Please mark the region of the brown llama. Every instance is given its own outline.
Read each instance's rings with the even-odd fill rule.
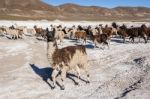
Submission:
[[[145,43],[147,43],[147,35],[146,34],[144,25],[143,25],[140,27],[136,27],[128,28],[124,25],[123,25],[120,27],[119,28],[118,34],[123,38],[123,42],[125,42],[125,38],[128,37],[129,37],[129,41],[131,38],[131,42],[134,43],[135,36],[136,37],[138,37],[139,38],[139,42],[140,42],[140,38],[142,38],[144,39]]]
[[[37,28],[37,26],[34,26],[34,28],[36,32],[35,36],[39,37],[42,36],[43,29],[41,28]]]
[[[72,70],[76,71],[77,72],[78,82],[75,84],[79,84],[80,72],[81,69],[85,70],[86,73],[88,78],[89,78],[88,70],[89,63],[88,61],[85,47],[82,45],[74,46],[70,46],[60,49],[57,48],[57,44],[54,35],[55,37],[55,33],[52,31],[47,33],[47,50],[48,60],[50,64],[53,69],[52,75],[53,87],[54,89],[56,84],[57,79],[56,79],[58,74],[60,73],[61,79],[64,84],[64,81],[65,80],[67,71]],[[63,83],[61,86],[62,91],[63,90],[65,89],[64,85]],[[87,83],[89,83],[89,79],[88,79]]]
[[[113,32],[113,29],[110,27],[108,27],[107,24],[105,28],[102,28],[102,32],[107,34],[109,43],[110,43]]]
[[[95,48],[98,47],[97,44],[102,44],[104,45],[102,46],[107,45],[108,49],[109,48],[108,41],[107,43],[108,39],[108,38],[107,34],[100,34],[98,35],[92,35],[92,41],[94,42],[94,46]]]
[[[146,34],[147,36],[147,40],[149,40],[150,38],[150,27],[148,27],[147,30]]]
[[[80,31],[79,30],[75,32],[75,35],[76,41],[80,39],[83,39],[84,40],[83,43],[86,43],[86,39],[87,35],[85,31],[84,30]]]

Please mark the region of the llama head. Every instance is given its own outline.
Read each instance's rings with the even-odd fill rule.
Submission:
[[[118,26],[115,21],[114,23],[113,21],[112,26],[112,27],[117,29]]]
[[[141,28],[147,28],[145,24],[143,24],[142,23]]]
[[[38,26],[34,25],[34,29],[38,28],[36,27]]]
[[[54,31],[50,31],[47,29],[46,28],[47,34],[47,42],[54,42],[55,41],[55,37],[53,36],[55,36],[55,32]]]

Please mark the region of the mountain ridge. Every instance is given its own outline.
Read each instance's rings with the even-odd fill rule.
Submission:
[[[132,7],[120,6],[112,8],[108,8],[96,6],[84,6],[76,4],[70,3],[63,4],[58,6],[54,6],[49,4],[47,4],[41,0],[0,0],[0,19],[41,19],[53,20],[57,19],[62,20],[107,20],[105,21],[114,20],[137,20],[150,19],[150,8],[146,7]]]

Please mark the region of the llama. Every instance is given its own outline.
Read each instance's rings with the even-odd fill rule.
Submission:
[[[138,30],[139,35],[138,33],[139,37],[139,41],[140,43],[140,38],[143,38],[146,44],[148,40],[148,36],[149,36],[147,33],[147,28],[145,24],[142,24],[141,27],[137,28]]]
[[[65,36],[65,38],[71,39],[71,37],[72,29],[70,28],[65,27],[61,30],[64,32]]]
[[[11,40],[12,39],[18,39],[19,37],[19,30],[15,29],[12,29],[6,28],[5,27],[4,32],[7,32],[5,33],[12,36]]]
[[[54,32],[55,36],[55,38],[58,42],[59,39],[60,43],[60,46],[63,41],[65,35],[63,31],[62,32],[60,25],[59,27],[55,27],[53,28],[55,33]]]
[[[100,28],[95,28],[91,29],[92,34],[95,35],[99,35],[100,34],[98,30]]]
[[[108,41],[107,43],[108,38],[107,34],[101,34],[97,35],[92,35],[92,39],[94,43],[94,46],[95,48],[99,46],[96,45],[99,44],[107,45],[108,49],[109,48]]]
[[[23,39],[24,35],[24,34],[23,30],[15,29],[18,30],[18,38]]]
[[[98,48],[97,44],[100,44],[107,45],[108,49],[109,48],[108,41],[109,39],[107,34],[106,33],[102,33],[102,31],[101,27],[98,27],[90,29],[90,33],[91,31],[90,36],[90,37],[94,44],[95,49],[97,46]]]
[[[0,27],[0,36],[4,36],[4,28]]]
[[[42,35],[43,29],[41,28],[37,28],[37,26],[34,26],[34,28],[36,32],[35,36],[38,37],[40,37]]]
[[[77,30],[77,29],[74,25],[70,31],[69,30],[70,34],[70,39],[71,39],[75,38],[75,34]]]
[[[112,26],[113,35],[117,36],[118,34],[118,25],[114,22],[113,21]]]
[[[96,30],[97,28],[98,34],[102,34],[103,32],[102,33],[102,29],[100,26],[95,28]]]
[[[150,27],[148,27],[146,32],[147,38],[148,41],[150,37]]]
[[[120,28],[119,26],[119,32],[118,30],[119,36],[120,34],[123,39],[123,42],[125,42],[125,37],[129,37],[129,41],[131,38],[132,43],[134,43],[134,39],[135,37],[139,37],[139,43],[140,41],[140,37],[144,39],[145,43],[147,43],[147,36],[145,32],[145,28],[143,24],[141,27],[136,27],[128,28],[124,25],[123,24]]]
[[[86,39],[87,35],[85,31],[84,30],[80,31],[79,30],[75,32],[75,35],[76,41],[81,38],[82,39],[84,40],[83,43],[86,43]]]
[[[108,38],[108,41],[110,45],[110,43],[113,32],[112,28],[110,26],[109,28],[107,24],[105,27],[106,28],[102,28],[102,32],[107,34]]]
[[[23,29],[23,33],[26,35],[30,36],[34,36],[36,34],[36,30],[33,28],[27,28],[27,27]]]
[[[67,71],[72,70],[76,71],[78,76],[78,80],[77,84],[79,84],[80,72],[81,69],[85,70],[86,73],[88,78],[87,83],[89,83],[89,75],[87,67],[89,66],[89,62],[88,61],[85,47],[82,45],[74,46],[70,46],[60,49],[58,49],[55,37],[55,32],[52,31],[50,32],[51,31],[47,32],[47,54],[48,60],[50,64],[53,69],[52,75],[53,87],[54,88],[55,88],[56,82],[57,81],[56,78],[58,77],[56,77],[60,72],[61,79],[64,84],[64,81],[65,80]],[[63,90],[65,89],[64,85],[63,83],[61,86],[62,91]]]

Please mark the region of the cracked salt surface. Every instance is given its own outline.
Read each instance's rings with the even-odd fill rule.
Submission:
[[[56,89],[52,90],[49,85],[45,82],[39,74],[44,72],[49,71],[50,67],[46,55],[46,42],[37,40],[34,38],[30,38],[28,37],[23,40],[12,41],[10,40],[0,39],[3,42],[0,42],[0,63],[4,65],[0,65],[0,99],[24,98],[31,99],[35,98],[38,99],[70,99],[70,98],[75,99],[112,99],[121,97],[127,99],[149,99],[150,95],[150,73],[149,69],[150,65],[150,55],[149,51],[150,47],[150,41],[146,44],[141,43],[137,44],[132,44],[130,43],[124,44],[112,41],[110,45],[110,49],[100,50],[102,49],[94,49],[89,46],[90,42],[86,48],[88,57],[91,64],[90,69],[90,77],[91,83],[86,85],[84,81],[80,81],[81,86],[75,86],[73,80],[66,78],[65,84],[66,88],[64,91],[60,90],[59,86],[56,87]],[[64,40],[63,46],[58,47],[63,47],[71,45],[75,45],[75,42],[71,42],[70,40]],[[98,23],[75,22],[76,25],[81,23],[84,24],[91,24],[96,25]],[[31,26],[37,23],[36,22],[28,21],[26,22]],[[66,25],[72,26],[73,22],[66,22]],[[31,63],[35,65],[34,70],[31,66]],[[75,80],[78,79],[75,77],[71,77]],[[22,20],[19,25],[23,25]],[[137,26],[141,24],[133,23]],[[131,25],[131,22],[125,24]],[[84,78],[83,73],[80,76]],[[141,82],[139,83],[140,78],[142,78]],[[10,25],[8,20],[7,25]],[[43,23],[40,25],[44,24],[44,28],[46,25]],[[133,90],[135,86],[137,89]],[[51,80],[48,81],[52,84]],[[128,94],[122,95],[127,92]],[[37,24],[41,24],[38,21]],[[20,23],[17,21],[18,25]],[[12,63],[11,58],[13,61]],[[5,68],[2,67],[5,66]],[[45,23],[48,24],[50,23]],[[58,24],[60,23],[55,23]]]

